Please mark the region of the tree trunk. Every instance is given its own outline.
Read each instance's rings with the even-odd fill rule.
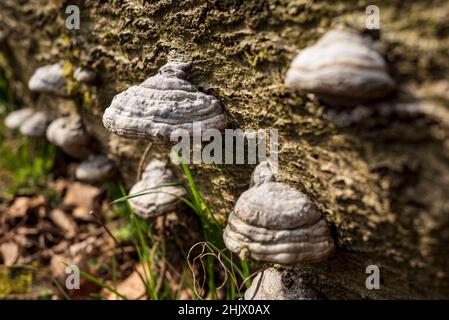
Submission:
[[[23,105],[62,111],[76,109],[82,116],[87,129],[98,141],[103,151],[114,159],[128,184],[133,182],[145,143],[119,138],[102,127],[102,114],[114,95],[154,74],[166,62],[171,51],[189,58],[192,64],[189,80],[203,90],[216,96],[222,103],[230,121],[229,127],[242,129],[275,128],[279,130],[279,179],[296,187],[314,200],[331,226],[337,249],[330,260],[302,268],[304,280],[329,298],[449,298],[449,82],[446,78],[449,74],[449,3],[445,1],[377,1],[381,22],[379,47],[390,67],[390,72],[400,86],[401,95],[413,96],[432,106],[416,112],[375,113],[365,119],[341,127],[335,119],[351,111],[331,108],[308,96],[297,95],[283,85],[288,66],[298,51],[314,43],[323,33],[340,23],[363,31],[368,15],[364,9],[373,1],[335,1],[271,0],[251,1],[229,0],[205,1],[146,0],[74,1],[2,0],[0,4],[0,28],[7,37],[1,45],[1,65],[6,69]],[[199,187],[215,212],[226,215],[231,211],[239,195],[247,188],[254,165],[202,165],[191,165]],[[73,98],[67,99],[31,94],[27,88],[27,81],[36,68],[63,60],[67,68],[85,67],[94,70],[100,78],[94,86],[78,85],[71,79],[67,79]],[[81,13],[81,29],[65,28],[65,7],[77,3]],[[365,285],[367,265],[380,266],[380,290],[368,290]],[[154,146],[153,155],[168,157],[167,148]]]

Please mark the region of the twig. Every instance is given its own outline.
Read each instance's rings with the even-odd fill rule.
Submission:
[[[260,277],[257,284],[256,288],[253,295],[250,300],[254,300],[254,299],[258,292],[260,288],[262,281],[263,276],[265,269],[263,269],[260,273]]]
[[[95,217],[99,224],[104,228],[107,233],[113,240],[117,247],[120,248],[121,252],[125,258],[126,254],[126,253],[120,243],[115,237],[109,229],[103,222],[99,216],[92,210],[89,212]]]

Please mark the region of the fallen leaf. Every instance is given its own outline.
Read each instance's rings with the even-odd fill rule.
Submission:
[[[38,196],[36,197],[17,197],[9,208],[8,211],[8,216],[11,218],[21,218],[26,215],[28,211],[37,209],[38,208],[44,206],[48,203],[48,199],[43,196]]]
[[[129,300],[145,299],[144,292],[145,294],[145,286],[142,280],[139,275],[139,273],[143,276],[144,269],[142,265],[138,264],[133,272],[124,280],[117,285],[116,291],[128,298]],[[122,299],[115,294],[108,291],[103,291],[107,296],[108,300],[117,300]]]
[[[64,205],[71,207],[83,207],[90,211],[94,209],[98,199],[102,192],[99,188],[90,185],[84,184],[78,182],[74,182],[69,185],[65,196],[63,202]]]
[[[60,195],[62,195],[65,191],[67,188],[69,184],[69,181],[65,179],[61,178],[58,178],[57,180],[49,182],[49,188],[53,189],[54,191]]]
[[[29,207],[31,201],[29,197],[17,197],[12,204],[8,209],[8,216],[11,218],[20,218],[25,216]]]
[[[74,237],[76,234],[77,226],[75,222],[72,217],[67,214],[63,211],[59,209],[55,209],[50,212],[49,218],[57,225],[55,226],[57,226],[64,231],[64,236],[69,239]]]
[[[74,218],[86,221],[93,221],[94,219],[92,215],[91,216],[90,211],[88,208],[84,207],[77,207],[73,209],[72,214]]]
[[[3,264],[7,266],[11,266],[14,265],[19,257],[19,246],[14,242],[6,242],[0,245],[0,252],[3,258]]]

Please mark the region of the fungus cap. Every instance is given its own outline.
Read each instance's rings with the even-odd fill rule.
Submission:
[[[269,160],[265,160],[267,161],[263,161],[257,165],[253,172],[251,176],[250,185],[250,187],[256,186],[267,182],[275,182],[276,180],[275,174],[273,173],[272,166]]]
[[[226,119],[220,102],[214,97],[200,91],[185,79],[189,65],[185,63],[173,62],[163,66],[155,76],[151,77],[139,85],[131,87],[125,91],[115,96],[111,104],[105,111],[103,118],[103,124],[110,131],[120,136],[137,139],[146,139],[165,144],[169,143],[171,133],[181,129],[186,129],[191,135],[193,131],[193,122],[200,122],[203,130],[214,128],[221,130],[226,127]]]
[[[156,188],[162,185],[175,182],[175,177],[172,171],[162,162],[158,160],[152,160],[146,167],[142,175],[142,179],[133,186],[130,191],[130,195],[134,195],[144,191],[152,193],[141,195],[134,197],[129,200],[131,206],[136,214],[145,219],[155,217],[166,214],[178,208],[182,203],[179,197],[185,196],[185,192],[183,188],[175,187],[164,187]]]
[[[17,110],[16,110],[9,113],[5,118],[5,123],[6,127],[10,129],[15,130],[19,129],[23,122],[27,119],[32,116],[35,111],[31,108],[25,108]]]
[[[292,264],[324,260],[332,251],[334,247],[328,226],[315,206],[305,195],[284,183],[274,182],[267,182],[251,188],[243,193],[237,201],[234,212],[229,215],[227,225],[224,231],[224,242],[229,249],[243,257],[248,257],[261,261],[282,264]]]
[[[86,158],[90,153],[89,146],[90,138],[84,129],[80,116],[71,116],[59,118],[53,121],[48,127],[46,135],[49,141],[62,149],[65,153],[74,158],[81,159]]]
[[[108,180],[112,175],[114,171],[114,164],[104,155],[95,155],[89,159],[80,163],[76,169],[75,176],[78,180],[92,182],[103,182]]]
[[[272,267],[264,270],[263,274],[260,273],[253,279],[252,284],[246,291],[244,295],[244,300],[321,300],[325,297],[321,293],[305,284],[300,277],[295,274],[289,274],[289,270],[283,271]]]
[[[90,83],[94,81],[96,77],[96,76],[95,72],[85,69],[81,68],[77,68],[74,72],[74,77],[78,82],[85,83]]]
[[[67,82],[64,76],[64,72],[63,67],[61,63],[55,63],[57,64],[48,65],[38,68],[34,73],[28,82],[28,86],[31,91],[42,93],[53,94],[59,96],[66,96],[67,94],[66,86]]]
[[[22,124],[19,129],[20,133],[26,136],[33,137],[40,137],[44,136],[47,129],[48,125],[51,120],[47,113],[41,111],[37,111],[31,115],[31,116],[24,120]]]
[[[266,182],[250,189],[244,192],[239,198],[235,206],[235,213],[241,220],[254,226],[265,227],[272,229],[287,229],[296,228],[314,223],[321,217],[320,213],[312,202],[302,193],[284,183],[274,182]]]
[[[394,81],[388,73],[385,61],[376,50],[374,44],[369,38],[344,30],[330,30],[316,44],[301,51],[294,59],[288,71],[285,82],[287,86],[297,90],[301,93],[314,93],[324,100],[332,104],[352,104],[364,101],[374,100],[388,95],[395,87]]]

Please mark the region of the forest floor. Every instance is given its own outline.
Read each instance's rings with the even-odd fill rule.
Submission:
[[[197,192],[193,180],[188,180],[193,206],[151,221],[144,221],[134,214],[126,201],[112,204],[114,200],[126,198],[126,192],[118,176],[111,182],[99,185],[88,184],[75,180],[74,175],[77,161],[69,158],[43,138],[27,138],[4,128],[3,119],[8,110],[3,105],[0,114],[0,299],[200,299],[237,299],[242,296],[244,280],[248,280],[250,273],[247,264],[225,253],[221,237],[224,221],[215,219],[205,203],[195,203],[195,199],[203,199]],[[186,216],[181,219],[177,218],[180,213]]]

